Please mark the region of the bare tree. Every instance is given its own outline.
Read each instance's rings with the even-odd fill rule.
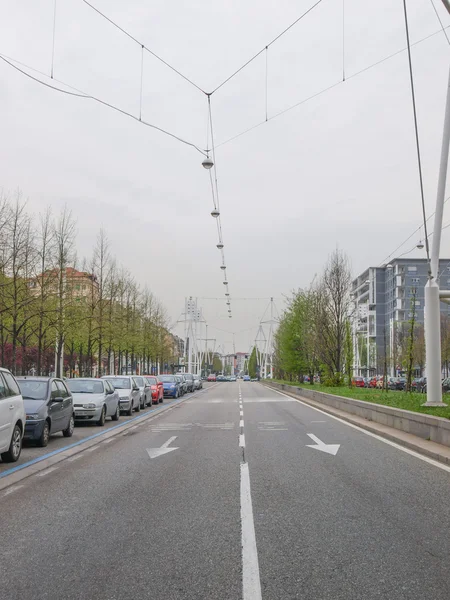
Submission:
[[[74,250],[75,236],[75,224],[70,210],[66,207],[64,207],[54,227],[55,245],[56,281],[57,296],[56,342],[55,371],[57,376],[61,377],[63,374],[63,367],[64,345],[68,324],[65,319],[67,307],[72,298],[72,290],[68,288],[67,283],[68,270],[75,262],[75,254]]]
[[[34,250],[32,246],[31,220],[25,209],[26,205],[22,202],[20,192],[18,192],[15,203],[11,210],[5,229],[6,236],[4,252],[5,261],[4,265],[3,284],[1,288],[1,297],[2,327],[11,338],[11,354],[10,367],[13,373],[17,373],[17,348],[19,339],[32,316],[33,312],[30,305],[34,302],[34,296],[30,293],[29,276],[34,258]]]
[[[350,312],[350,300],[349,293],[351,281],[351,275],[347,257],[341,251],[337,250],[330,257],[321,281],[317,289],[317,315],[318,323],[317,328],[320,351],[322,362],[327,366],[330,378],[334,384],[340,384],[342,380],[342,370],[344,358],[344,350],[346,323]]]

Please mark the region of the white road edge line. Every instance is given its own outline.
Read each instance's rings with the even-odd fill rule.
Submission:
[[[245,420],[241,419],[239,425],[239,426],[243,428],[244,426],[244,421]]]
[[[371,432],[324,411],[300,400],[296,398],[293,399],[306,407],[321,413],[343,424],[359,431],[382,442],[406,453],[443,470],[450,472],[450,466],[439,462],[435,460],[394,442],[379,435]],[[263,386],[281,395],[291,398],[293,397],[267,386]]]
[[[245,434],[240,434],[239,439],[239,447],[245,447]]]
[[[16,486],[12,486],[9,488],[4,492],[2,497],[4,497],[24,487],[24,485],[14,485]]]
[[[242,562],[243,572],[242,576],[243,586],[243,600],[262,600],[258,557],[251,496],[249,469],[248,463],[241,463],[240,468],[241,481],[240,492],[241,507],[242,547]]]
[[[45,476],[58,469],[58,467],[54,466],[56,467],[51,467],[47,469],[36,474],[36,476],[41,477]]]
[[[240,417],[243,417],[243,410],[240,410]]]

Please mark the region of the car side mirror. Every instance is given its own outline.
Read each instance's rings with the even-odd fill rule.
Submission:
[[[56,398],[52,398],[52,402],[55,403],[60,403],[64,401],[64,398],[62,397],[54,397]]]
[[[137,386],[133,386],[133,391],[139,391],[139,387]]]
[[[107,390],[107,394],[109,395],[114,393],[114,390]]]

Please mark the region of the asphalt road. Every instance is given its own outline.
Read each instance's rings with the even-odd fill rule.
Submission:
[[[204,391],[123,435],[31,477],[0,493],[0,596],[5,599],[122,600],[236,600],[338,600],[343,599],[448,600],[450,585],[449,503],[450,473],[257,383],[222,383]],[[335,455],[311,447],[321,443],[340,445]]]
[[[44,448],[38,447],[34,441],[24,439],[22,452],[19,460],[15,463],[5,463],[0,459],[0,474],[16,466],[21,465],[54,451],[63,449],[72,444],[80,441],[100,432],[104,431],[133,419],[137,416],[153,411],[163,406],[172,404],[174,400],[170,398],[165,398],[163,403],[142,409],[140,413],[134,412],[131,417],[127,416],[122,413],[118,422],[112,421],[110,417],[107,417],[104,427],[99,427],[95,423],[78,421],[76,422],[74,432],[72,438],[65,438],[61,432],[51,435],[48,446]],[[205,387],[211,384],[205,383]]]

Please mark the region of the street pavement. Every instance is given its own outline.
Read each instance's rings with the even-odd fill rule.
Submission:
[[[258,383],[221,383],[192,396],[168,411],[84,452],[0,492],[0,597],[7,599],[120,600],[124,599],[188,600],[332,600],[399,600],[448,599],[450,586],[448,533],[450,522],[449,501],[450,473],[442,466],[423,460]]]
[[[5,471],[41,457],[52,452],[65,449],[68,446],[86,439],[91,436],[118,426],[134,419],[138,416],[152,412],[164,406],[171,405],[175,400],[170,398],[165,398],[163,403],[142,409],[140,413],[134,412],[132,416],[128,416],[121,414],[119,421],[114,423],[108,416],[103,427],[96,426],[96,423],[90,422],[77,421],[72,438],[65,438],[61,432],[56,433],[51,436],[47,447],[43,448],[38,447],[34,441],[30,440],[24,440],[22,452],[19,460],[15,463],[5,463],[0,459],[0,475]],[[206,388],[211,384],[205,383]]]

